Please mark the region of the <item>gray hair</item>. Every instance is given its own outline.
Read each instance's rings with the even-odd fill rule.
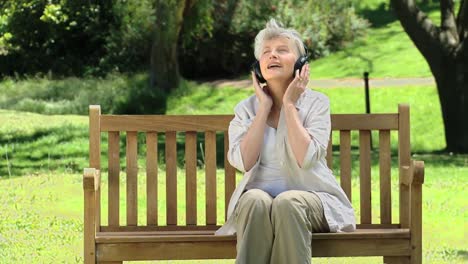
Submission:
[[[265,28],[260,31],[257,35],[255,39],[254,50],[255,59],[259,60],[265,41],[273,39],[277,37],[285,37],[291,40],[296,49],[297,54],[300,56],[305,55],[305,49],[300,35],[295,29],[282,27],[281,23],[277,22],[276,20],[272,18],[267,23]]]

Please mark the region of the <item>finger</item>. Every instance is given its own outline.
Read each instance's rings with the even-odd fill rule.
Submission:
[[[301,78],[305,78],[306,76],[306,68],[307,64],[304,64],[302,67],[301,74]]]
[[[309,80],[309,73],[310,73],[308,64],[305,65],[308,67],[305,67],[304,72],[304,80],[307,81]]]
[[[258,89],[257,88],[259,87],[259,83],[256,76],[254,72],[252,71],[251,73],[252,77],[253,85],[254,83],[254,88]]]
[[[298,68],[296,71],[296,76],[295,80],[298,82],[301,82],[303,78],[302,77],[301,73]]]

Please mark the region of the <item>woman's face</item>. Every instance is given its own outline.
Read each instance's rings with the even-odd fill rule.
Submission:
[[[298,57],[299,56],[295,53],[295,49],[292,43],[288,38],[282,37],[277,37],[270,40],[265,41],[262,52],[260,56],[260,66],[263,77],[268,81],[277,80],[287,80],[293,78],[294,74],[294,65]]]

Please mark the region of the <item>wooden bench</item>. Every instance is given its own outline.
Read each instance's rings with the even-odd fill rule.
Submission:
[[[101,115],[99,106],[90,106],[90,168],[84,169],[84,263],[120,263],[127,260],[233,259],[236,255],[236,236],[214,236],[214,232],[225,220],[227,205],[236,185],[236,170],[226,162],[228,125],[233,115],[166,116],[156,115]],[[329,166],[339,178],[341,186],[352,201],[357,213],[357,231],[350,233],[313,233],[312,245],[314,257],[370,256],[383,256],[384,263],[422,263],[422,184],[424,180],[424,162],[412,161],[410,154],[410,114],[408,105],[399,105],[398,113],[382,114],[332,114],[332,133],[339,133],[339,145],[330,140],[327,157]],[[399,140],[393,147],[399,150],[394,155],[394,163],[398,163],[399,183],[392,183],[400,197],[392,213],[391,176],[391,165],[392,161],[391,134]],[[378,157],[379,169],[378,185],[373,185],[380,207],[373,211],[371,204],[371,156]],[[204,175],[197,178],[197,133],[204,133]],[[184,139],[185,173],[179,173],[179,183],[177,179],[177,135]],[[224,153],[224,175],[217,181],[216,152],[218,145]],[[120,200],[121,159],[126,161],[126,192],[125,199]],[[107,203],[103,203],[103,213],[107,211],[107,224],[101,224],[101,186],[108,186]],[[158,156],[165,156],[165,178],[158,175]],[[101,171],[101,151],[108,152],[108,171]],[[146,212],[138,220],[138,201],[146,200]],[[371,133],[374,129],[378,134],[378,145],[371,147]],[[158,153],[158,139],[165,138],[164,153]],[[125,138],[125,155],[120,155],[120,136]],[[177,191],[181,184],[185,184],[185,199],[180,198]],[[139,161],[144,160],[146,164],[138,165],[138,149],[147,147]],[[138,193],[138,185],[145,181],[146,193]],[[352,180],[359,183],[360,191],[352,192]],[[204,197],[205,205],[197,210],[197,200]],[[102,134],[107,134],[108,141],[101,144]],[[353,173],[352,164],[359,165],[359,170]],[[332,155],[332,142],[336,150],[335,161]],[[101,174],[108,177],[106,183],[101,182]],[[120,215],[127,217],[125,223],[120,222]],[[225,138],[217,143],[217,133]],[[158,195],[158,183],[160,192],[165,190],[165,195]],[[125,211],[121,210],[121,204],[125,204]],[[165,180],[165,189],[161,184]],[[198,186],[203,182],[205,186]]]

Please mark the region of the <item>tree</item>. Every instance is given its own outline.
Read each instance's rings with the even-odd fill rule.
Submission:
[[[430,20],[426,14],[417,7],[414,0],[390,0],[396,14],[405,31],[426,60],[435,79],[439,96],[445,128],[447,151],[459,153],[468,153],[468,30],[468,0],[461,0],[457,15],[454,13],[454,0],[440,0],[441,23],[438,27]]]
[[[151,58],[151,85],[154,89],[156,87],[161,90],[167,92],[172,88],[178,86],[180,77],[177,59],[177,45],[182,24],[183,18],[183,12],[188,1],[182,0],[172,0],[168,1],[164,0],[156,0],[156,14],[155,37],[152,47]]]
[[[177,54],[177,49],[182,28],[187,26],[191,35],[201,34],[204,32],[211,32],[212,28],[212,20],[209,15],[213,6],[211,0],[155,0],[156,17],[155,28],[155,38],[152,46],[151,57],[151,87],[158,90],[166,93],[178,86],[180,79],[180,75]]]

